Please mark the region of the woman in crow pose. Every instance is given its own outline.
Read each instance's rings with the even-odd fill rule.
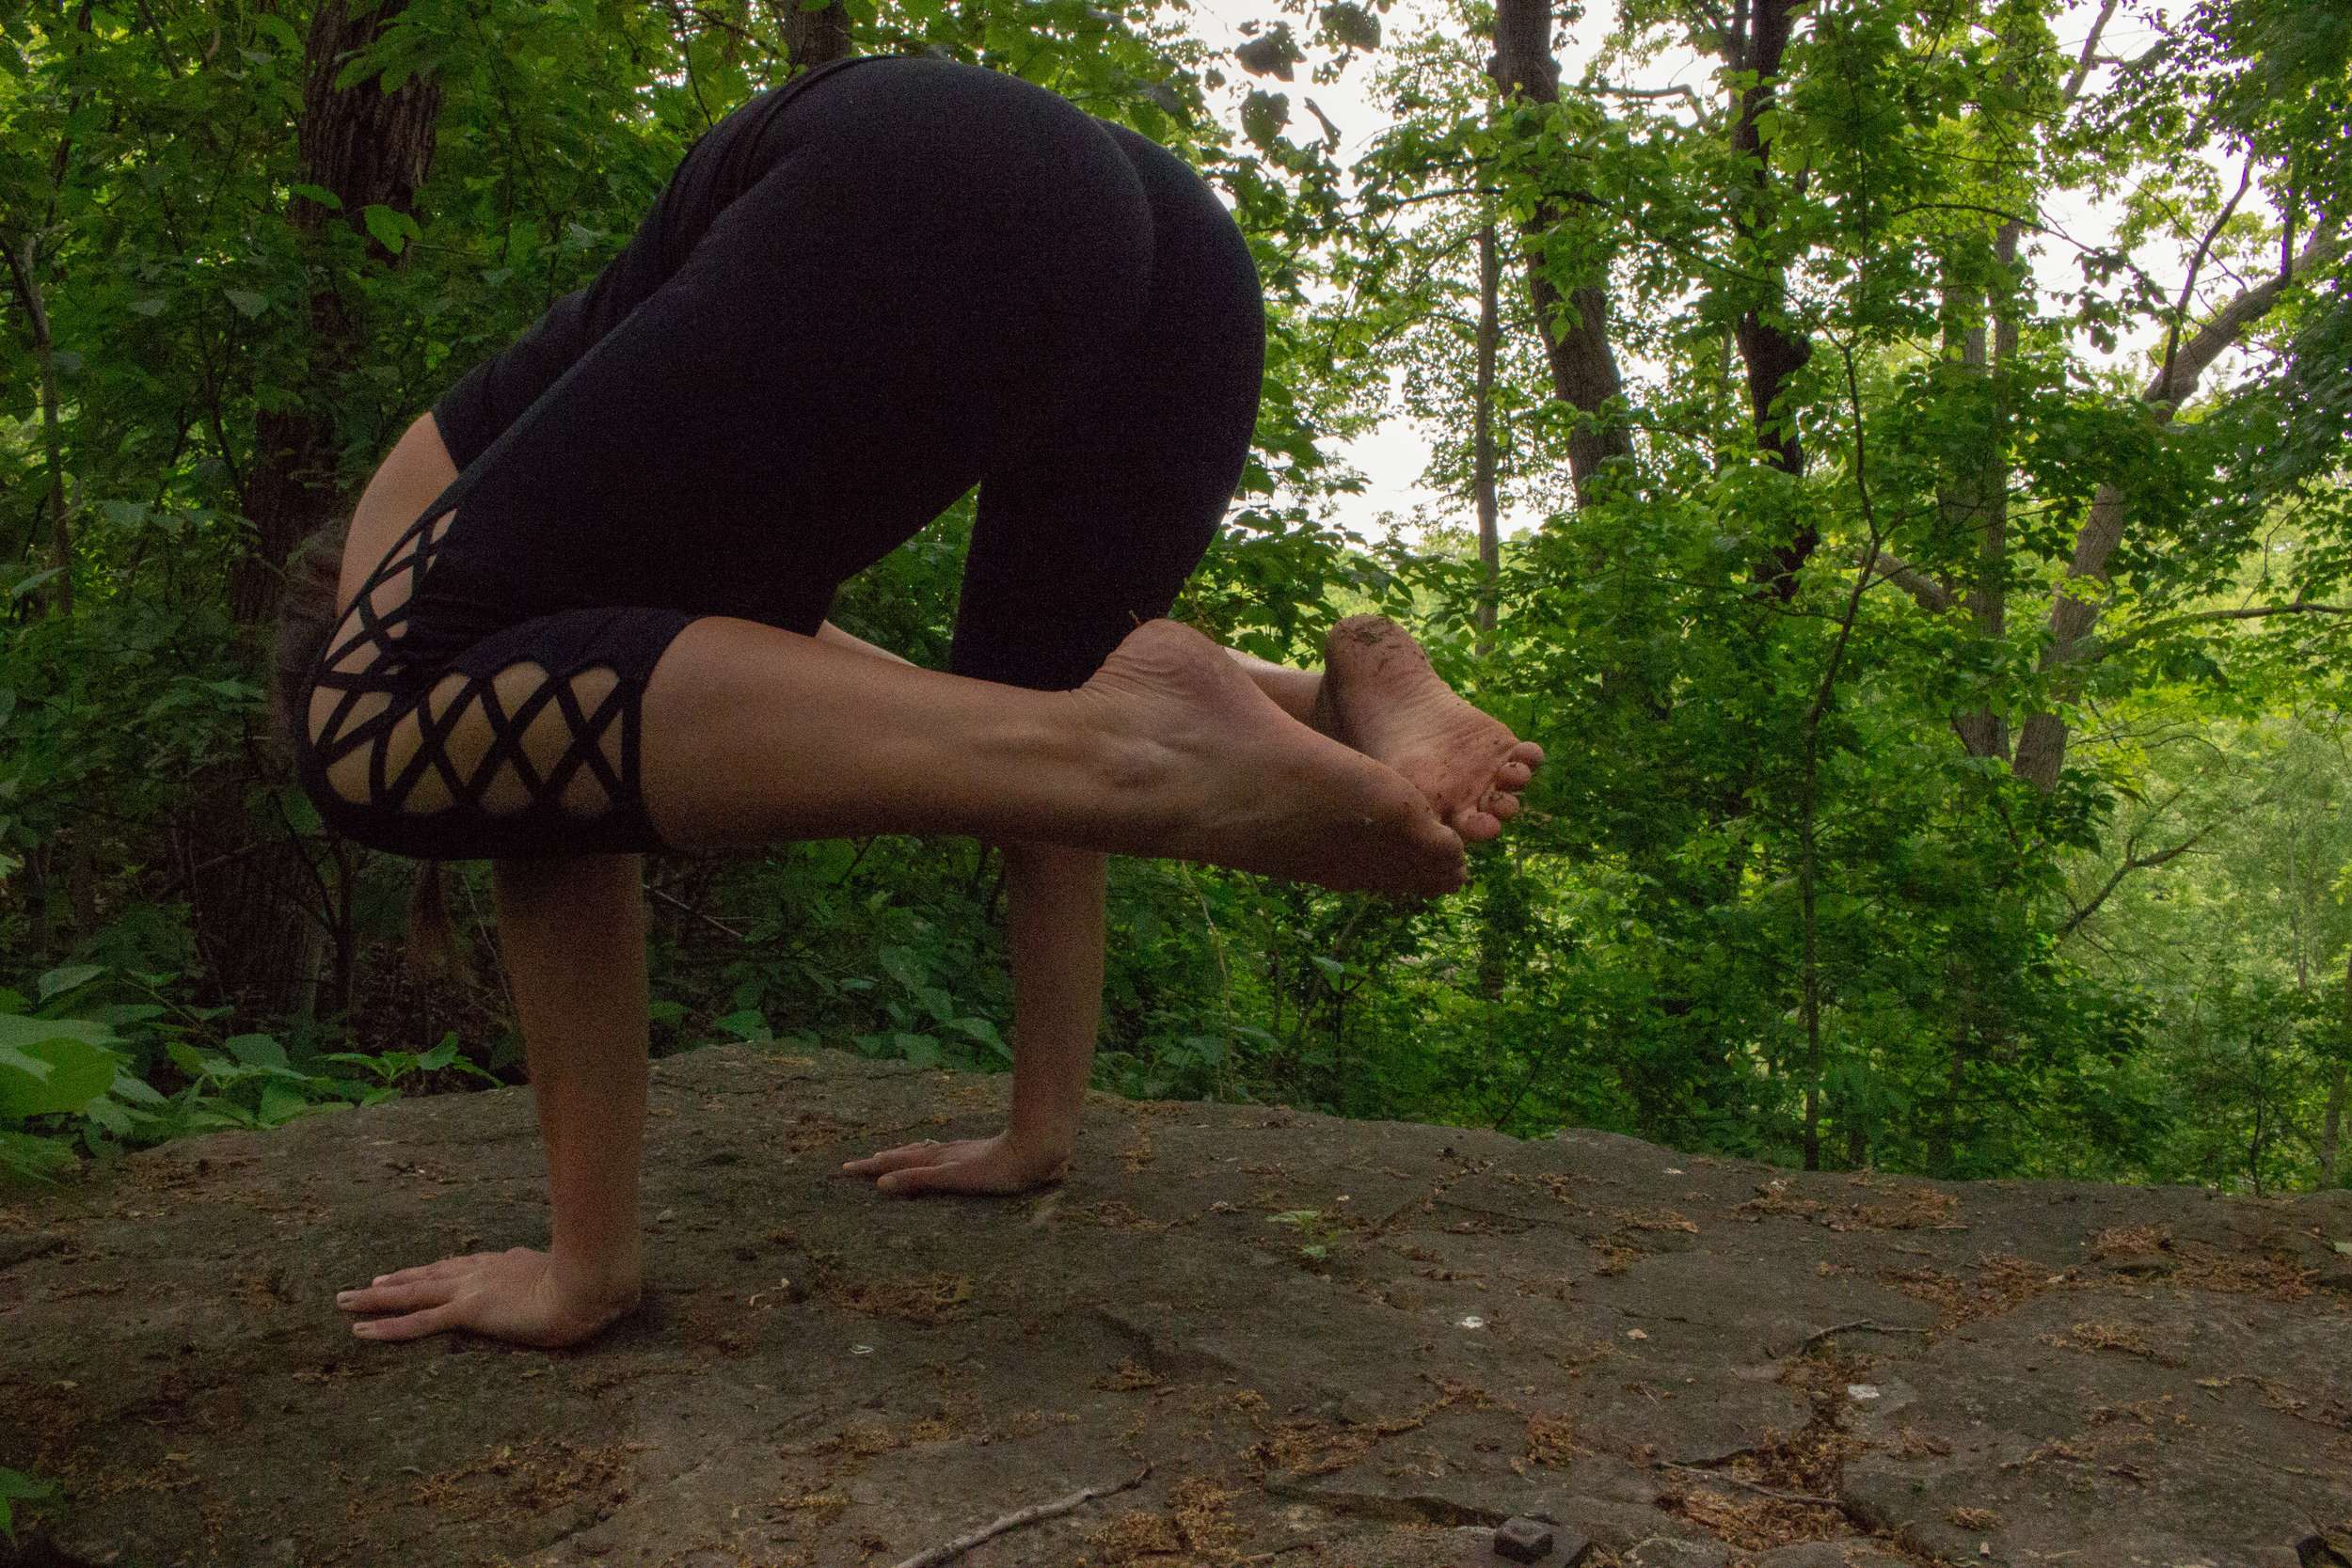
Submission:
[[[639,854],[895,832],[977,834],[1004,847],[1017,1065],[1009,1126],[994,1139],[897,1148],[848,1165],[889,1193],[1017,1191],[1052,1179],[1074,1140],[1100,1005],[1105,852],[1184,858],[1354,889],[1432,895],[1459,885],[1464,840],[1496,834],[1541,753],[1454,695],[1392,624],[1343,622],[1319,674],[1232,656],[1164,616],[1228,507],[1248,447],[1262,375],[1263,302],[1248,247],[1213,194],[1171,153],[1019,80],[933,59],[870,58],[824,67],[745,105],[693,149],[624,255],[413,424],[371,481],[342,542],[321,539],[296,566],[279,651],[279,694],[306,788],[335,830],[387,851],[495,861],[500,929],[551,1171],[552,1244],[402,1269],[338,1298],[363,1337],[399,1340],[456,1327],[538,1345],[580,1341],[634,1306],[641,1282],[636,1197],[648,1031]],[[978,483],[980,496],[947,674],[915,669],[825,621],[834,592]]]

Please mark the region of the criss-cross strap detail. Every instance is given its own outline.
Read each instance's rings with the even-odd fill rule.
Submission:
[[[497,818],[553,812],[574,821],[594,820],[636,799],[636,710],[643,679],[628,680],[592,646],[580,647],[556,669],[543,657],[517,657],[487,671],[422,667],[401,651],[416,598],[455,515],[427,515],[402,535],[356,596],[314,676],[308,718],[315,768],[339,800],[376,815],[434,816],[453,812]]]

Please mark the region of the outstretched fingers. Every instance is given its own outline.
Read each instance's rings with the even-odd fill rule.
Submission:
[[[841,1168],[845,1174],[877,1178],[903,1170],[936,1164],[950,1146],[942,1144],[937,1140],[924,1140],[844,1163]]]
[[[843,1164],[844,1174],[874,1178],[878,1191],[896,1196],[910,1196],[928,1192],[1006,1195],[1026,1191],[1056,1180],[1062,1166],[1064,1154],[1049,1149],[1026,1146],[1008,1133],[993,1138],[943,1143],[933,1140],[900,1147]]]
[[[339,1292],[335,1304],[347,1312],[372,1315],[354,1324],[354,1334],[361,1338],[384,1340],[405,1340],[427,1336],[452,1326],[447,1309],[458,1288],[446,1267],[450,1260],[410,1269],[376,1278],[368,1288]]]

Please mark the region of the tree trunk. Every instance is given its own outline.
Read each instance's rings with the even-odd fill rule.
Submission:
[[[1483,587],[1477,609],[1477,625],[1490,634],[1497,626],[1499,580],[1499,515],[1493,417],[1497,350],[1499,342],[1499,258],[1494,227],[1490,221],[1479,231],[1480,307],[1477,331],[1474,404],[1473,482]]]
[[[276,784],[263,776],[269,766],[258,752],[251,767],[230,766],[196,791],[186,818],[193,864],[210,867],[191,879],[199,949],[222,999],[261,1017],[296,1011],[311,1004],[318,958],[313,923],[332,923],[331,901],[284,824],[256,812]],[[356,294],[335,272],[321,242],[336,213],[325,204],[295,197],[288,214],[311,258],[309,358],[299,396],[257,419],[255,452],[246,473],[241,504],[254,531],[250,550],[230,572],[229,605],[233,623],[258,637],[276,616],[285,562],[311,531],[348,507],[357,475],[344,472],[338,429],[342,380],[360,356],[367,326]],[[356,11],[351,0],[320,0],[306,38],[303,104],[296,129],[304,178],[340,199],[342,220],[363,227],[365,208],[379,205],[411,217],[433,158],[441,88],[434,78],[418,75],[388,94],[374,77],[339,88],[336,77],[395,22],[405,0]],[[338,974],[348,966],[347,940],[337,932]],[[372,255],[388,261],[390,254],[371,239]]]
[[[251,551],[230,572],[230,605],[232,619],[243,626],[265,626],[276,613],[282,566],[304,538],[348,505],[356,475],[344,473],[337,429],[339,383],[358,354],[364,326],[353,301],[316,252],[315,243],[334,215],[326,206],[297,196],[290,205],[290,218],[313,251],[313,289],[309,303],[312,345],[303,395],[257,419],[256,449],[246,473],[243,507],[255,531]],[[404,9],[404,0],[391,0],[356,16],[347,0],[320,0],[306,40],[304,103],[296,132],[305,179],[337,197],[344,220],[361,226],[365,208],[379,205],[411,217],[433,158],[441,89],[437,78],[419,74],[388,94],[373,77],[339,89],[336,76],[380,38]],[[371,239],[373,255],[389,255]]]
[[[2052,689],[2063,700],[2079,689],[2081,675],[2062,668],[2081,662],[2103,607],[2109,564],[2123,537],[2128,509],[2127,498],[2118,484],[2102,483],[2095,492],[2090,515],[2078,536],[2072,562],[2048,616],[2049,641],[2040,663],[2042,672],[2056,674]],[[2343,252],[2339,226],[2324,226],[2293,261],[2271,279],[2242,290],[2174,354],[2141,393],[2151,421],[2169,423],[2179,406],[2193,396],[2204,370],[2272,309],[2294,277],[2310,275]],[[2054,789],[2064,764],[2070,731],[2061,708],[2029,715],[2019,733],[2013,772],[2044,789]]]
[[[814,10],[803,8],[796,0],[782,0],[782,26],[789,72],[796,74],[818,66],[849,57],[855,53],[850,31],[850,19],[842,0],[835,0]]]
[[[42,261],[39,234],[32,234],[8,252],[12,280],[29,327],[40,386],[43,451],[47,480],[45,502],[52,527],[51,560],[56,574],[47,608],[56,615],[71,615],[72,609],[72,510],[68,505],[64,473],[60,409],[53,341],[40,276]]]
[[[1633,456],[1631,436],[1621,413],[1610,407],[1623,397],[1623,378],[1607,337],[1607,297],[1602,280],[1575,284],[1564,298],[1546,266],[1543,238],[1568,218],[1573,202],[1553,198],[1541,204],[1527,225],[1529,293],[1550,368],[1556,396],[1591,419],[1580,421],[1567,439],[1568,459],[1578,505],[1586,504],[1605,463]],[[1488,71],[1504,94],[1545,105],[1558,102],[1558,67],[1551,54],[1551,11],[1548,0],[1497,0],[1495,24],[1497,51]]]
[[[1756,0],[1736,10],[1732,25],[1720,32],[1724,60],[1734,72],[1748,77],[1729,135],[1730,150],[1749,161],[1753,196],[1735,209],[1734,227],[1744,240],[1770,227],[1772,146],[1764,133],[1765,119],[1775,103],[1777,83],[1799,0]],[[1745,367],[1752,419],[1759,448],[1775,467],[1793,477],[1804,472],[1804,453],[1795,411],[1785,401],[1795,376],[1810,362],[1812,342],[1787,330],[1785,281],[1776,268],[1756,280],[1757,298],[1740,317],[1733,333]],[[1798,574],[1819,544],[1818,533],[1805,528],[1757,564],[1756,576],[1785,602],[1794,598]]]
[[[1976,560],[1963,600],[1979,635],[1989,640],[2006,635],[2006,532],[2009,469],[2004,458],[2007,441],[2007,418],[2001,415],[1993,435],[1993,451],[1984,454],[1940,504],[1954,528],[1972,530],[1977,537]],[[1987,705],[1959,715],[1953,724],[1970,756],[2010,758],[2010,739],[2007,719]],[[1991,371],[1996,377],[2007,370],[2018,344],[2018,326],[2013,299],[2005,294],[1989,310],[1994,323]],[[1967,325],[1961,346],[1960,363],[1979,374],[1986,371],[1986,332],[1981,319]],[[2020,225],[2012,219],[1999,227],[1994,245],[1995,260],[2006,269],[2016,260]]]

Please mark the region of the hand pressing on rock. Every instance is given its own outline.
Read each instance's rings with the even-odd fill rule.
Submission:
[[[357,1337],[388,1341],[408,1340],[453,1329],[468,1330],[515,1343],[548,1348],[572,1345],[587,1339],[638,1306],[637,1279],[567,1277],[548,1254],[520,1247],[502,1252],[464,1255],[375,1277],[367,1288],[338,1292],[337,1306],[349,1313],[376,1314],[354,1324]]]
[[[1067,1163],[1066,1150],[1025,1146],[1009,1131],[993,1138],[949,1142],[924,1140],[845,1163],[842,1169],[848,1175],[875,1178],[877,1189],[886,1194],[909,1196],[927,1192],[1015,1195],[1057,1180]]]

